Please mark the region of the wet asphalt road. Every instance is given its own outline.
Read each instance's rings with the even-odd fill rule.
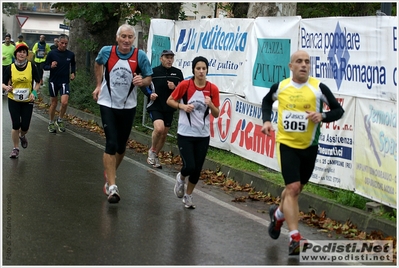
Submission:
[[[271,240],[267,233],[269,215],[259,211],[268,211],[268,206],[263,203],[252,204],[231,202],[232,197],[214,186],[207,186],[200,182],[194,193],[195,210],[185,209],[181,201],[173,193],[174,182],[177,170],[165,167],[161,170],[150,167],[145,162],[146,155],[129,150],[117,173],[117,182],[122,200],[117,204],[109,204],[103,192],[103,173],[102,158],[104,138],[99,135],[67,124],[67,133],[50,134],[47,130],[48,115],[36,109],[32,118],[31,127],[27,136],[29,143],[28,149],[20,149],[20,158],[10,160],[11,142],[11,127],[6,98],[3,97],[2,121],[3,131],[2,181],[3,219],[3,265],[310,265],[299,261],[299,257],[287,257],[288,241],[287,230],[283,229],[279,240]],[[326,239],[325,235],[305,226],[300,226],[302,234],[310,239]]]

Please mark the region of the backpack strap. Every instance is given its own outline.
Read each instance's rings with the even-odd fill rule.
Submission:
[[[209,86],[210,98],[212,99],[211,83],[207,81],[206,82],[206,86],[204,87]],[[203,119],[204,125],[205,123],[205,119],[209,114],[209,108],[205,110]]]
[[[138,48],[134,48],[134,50],[131,57],[128,60],[128,62],[132,72],[132,75],[135,75],[133,74],[138,72],[136,71],[141,69],[138,68]],[[127,96],[127,97],[129,96],[135,87],[132,82]]]
[[[110,71],[115,65],[119,59],[119,58],[116,53],[116,47],[114,44],[111,49],[110,56],[107,62],[108,71]]]
[[[182,97],[183,103],[187,105],[188,99],[188,89],[190,86],[192,79],[189,79],[188,85],[185,92]],[[190,124],[191,126],[191,120],[190,113],[186,112],[187,117]]]
[[[106,64],[106,68],[105,77],[106,79],[109,92],[111,94],[110,80],[109,76],[110,72],[115,65],[119,60],[120,59],[116,51],[116,47],[114,44],[111,49],[110,55]],[[141,71],[138,64],[138,48],[134,48],[134,50],[131,56],[127,60],[129,64],[132,74],[141,72]],[[129,96],[131,92],[132,92],[134,88],[133,84],[130,85],[129,91],[127,96]]]
[[[128,60],[129,65],[132,72],[133,73],[134,73],[138,70],[136,69],[140,70],[138,67],[138,49],[134,47],[134,51],[131,56]],[[111,53],[107,63],[108,70],[110,71],[115,65],[119,60],[119,58],[116,51],[116,47],[114,44],[111,49]]]

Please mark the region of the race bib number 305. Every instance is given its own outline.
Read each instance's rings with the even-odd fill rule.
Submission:
[[[283,124],[284,130],[287,132],[305,132],[307,131],[308,123],[308,119],[306,119],[307,113],[305,112],[300,112],[290,111],[284,110],[282,114]]]

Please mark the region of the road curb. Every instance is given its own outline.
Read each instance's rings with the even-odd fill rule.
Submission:
[[[343,206],[332,201],[310,193],[302,192],[299,198],[299,206],[301,211],[308,212],[312,210],[318,215],[325,210],[327,217],[342,223],[349,221],[356,225],[358,230],[366,231],[368,234],[372,231],[380,231],[386,236],[396,237],[397,231],[396,223],[388,220],[377,217],[371,213],[359,209]],[[255,174],[236,169],[232,167],[226,166],[206,158],[203,168],[211,170],[219,170],[225,174],[230,178],[241,184],[249,184],[257,190],[265,193],[269,193],[273,196],[279,196],[284,187],[278,185],[263,178],[259,174]],[[102,125],[100,117],[75,109],[72,107],[68,107],[66,113],[86,121],[91,120],[101,126]],[[138,142],[149,146],[151,143],[151,136],[144,134],[133,129],[129,138]],[[179,154],[178,147],[174,144],[166,143],[163,149],[165,151],[170,151],[175,155]],[[43,101],[49,105],[49,100],[44,98]]]

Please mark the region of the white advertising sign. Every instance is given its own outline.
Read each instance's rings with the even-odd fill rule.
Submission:
[[[310,54],[312,67],[311,75],[317,78],[330,87],[331,91],[361,97],[391,100],[397,100],[397,50],[398,46],[397,17],[377,16],[373,17],[339,17],[312,19],[304,19],[300,21],[299,42],[299,49],[305,50]]]
[[[355,124],[354,120],[355,106],[355,99],[350,96],[341,96],[336,94],[337,101],[341,104],[345,112],[342,118],[337,121],[329,123],[322,123],[321,128],[321,134],[319,138],[319,145],[318,156],[316,160],[316,164],[310,181],[321,184],[332,186],[343,189],[349,190],[353,190],[355,187],[353,175],[353,164],[354,136],[354,128]],[[325,107],[324,111],[328,111],[327,105]]]

